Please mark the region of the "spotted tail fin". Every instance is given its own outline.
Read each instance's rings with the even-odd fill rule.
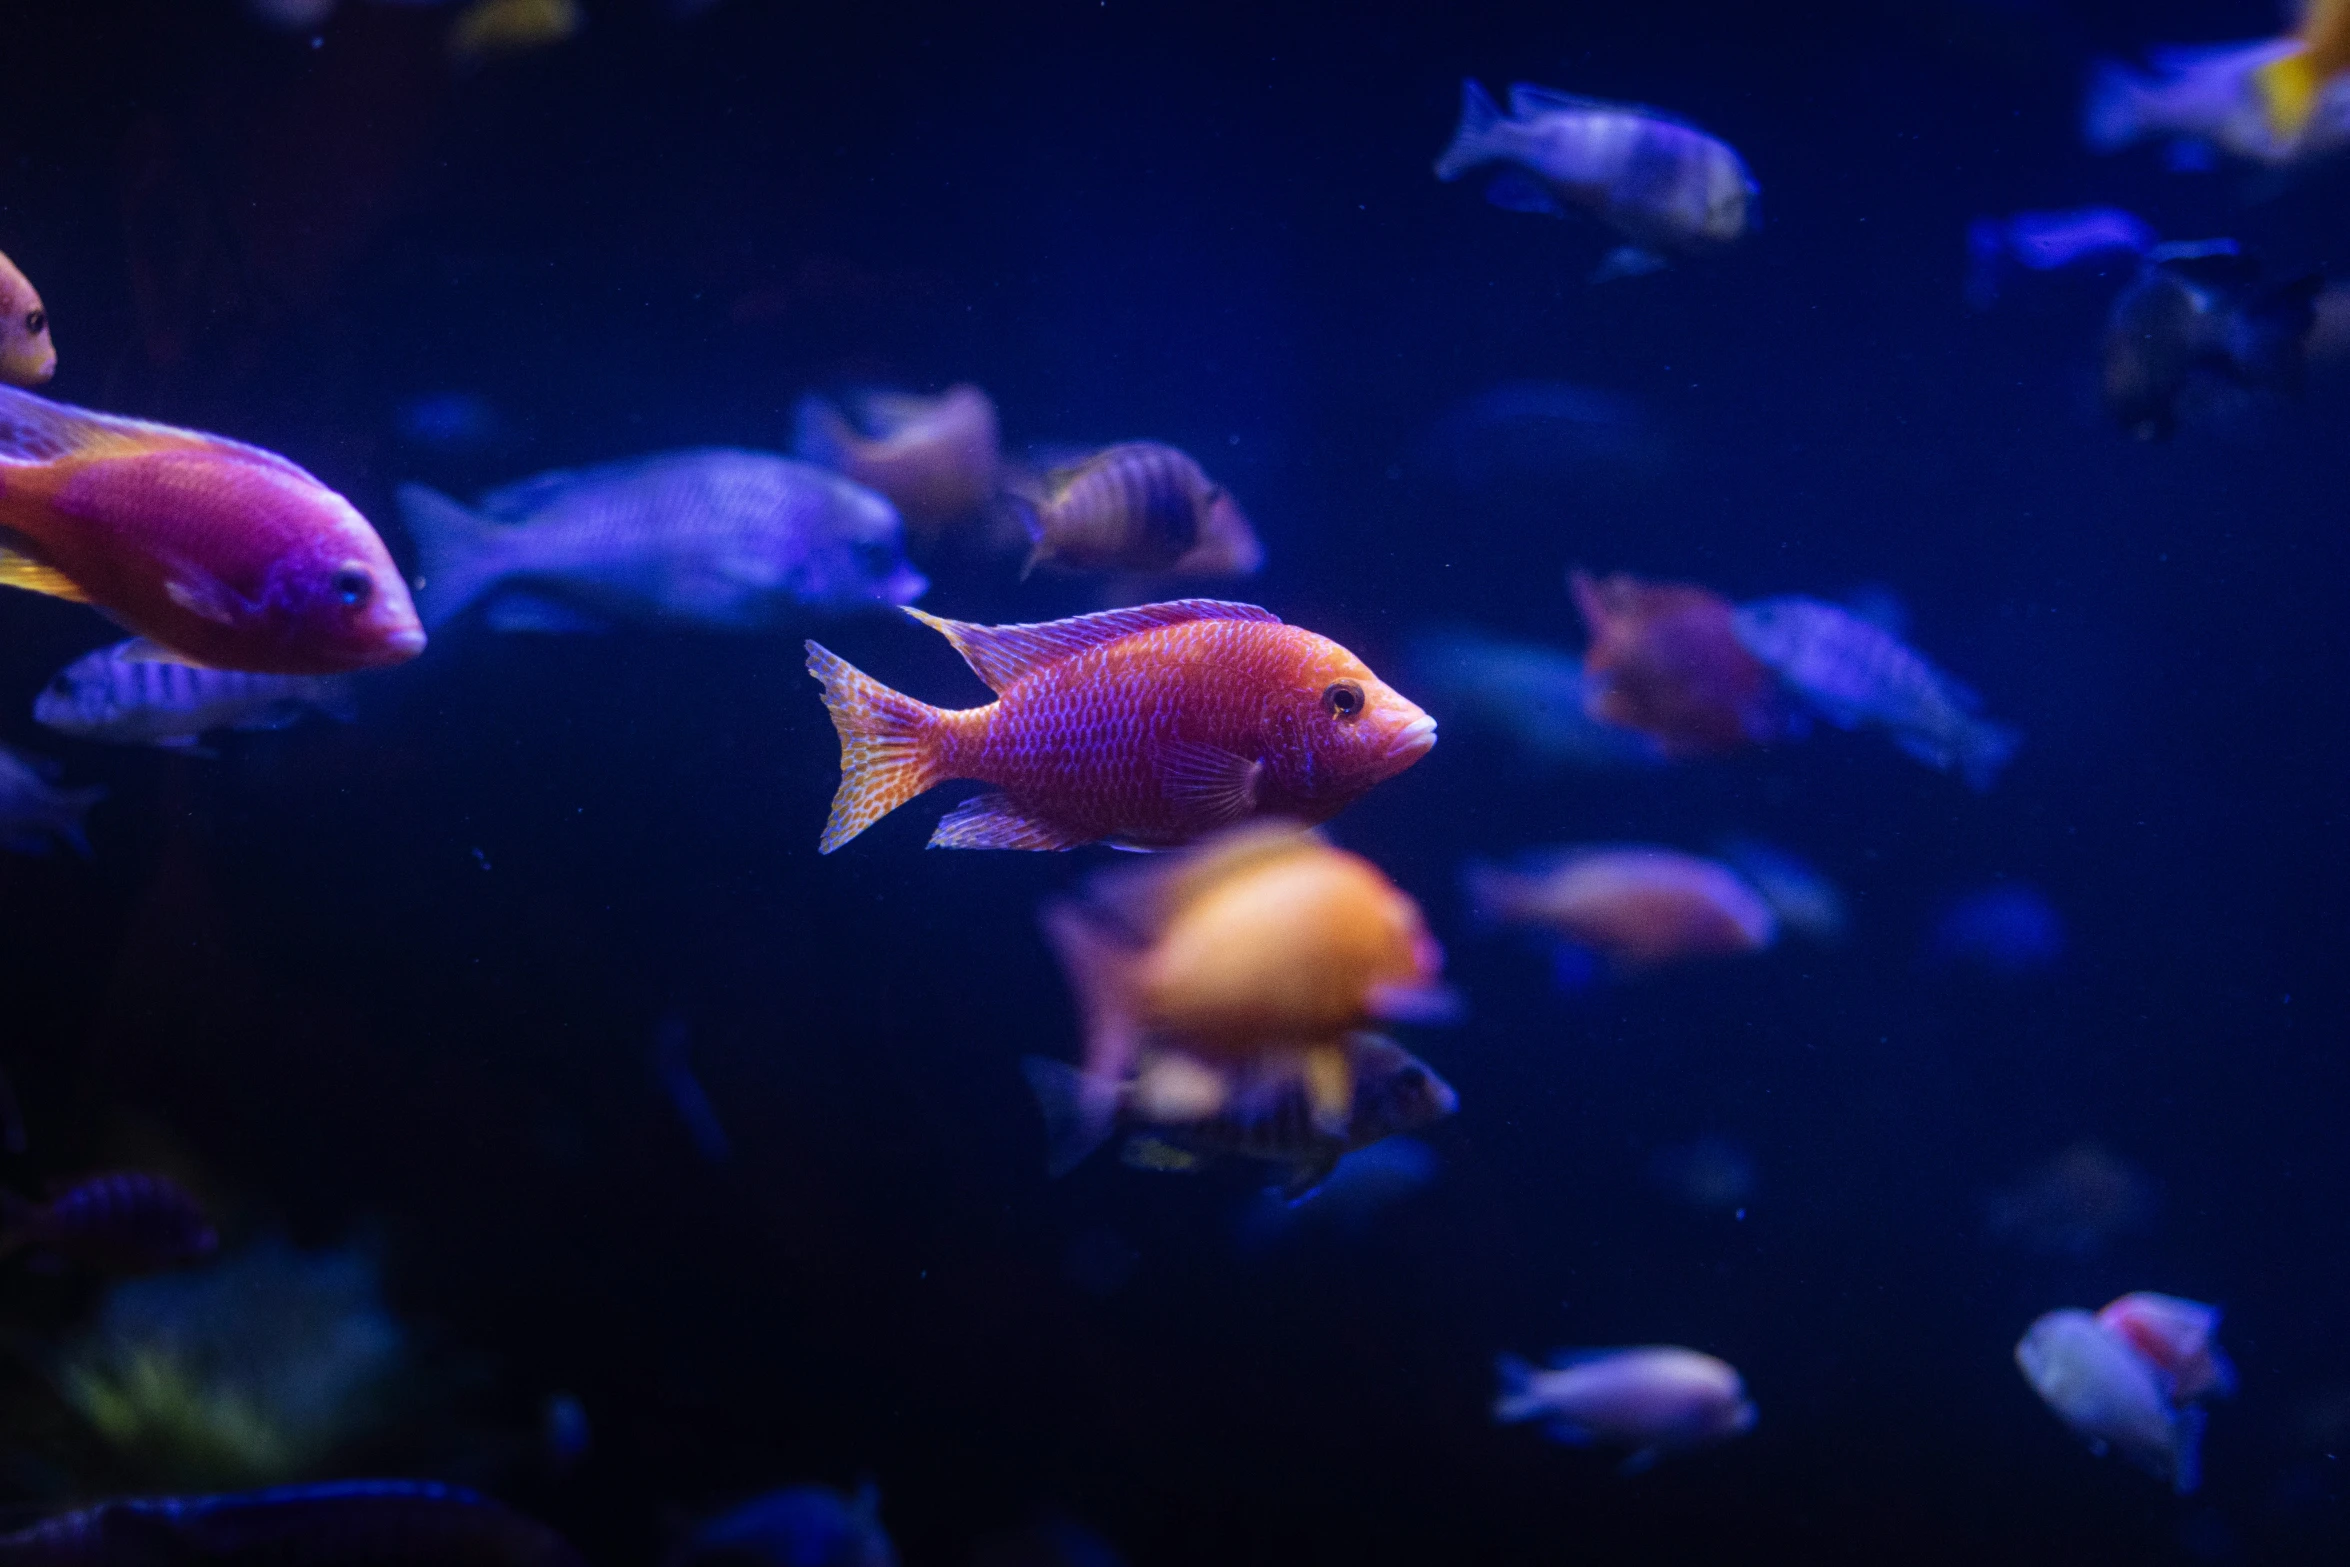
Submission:
[[[879,683],[813,641],[808,641],[807,668],[818,681],[841,742],[841,779],[818,850],[828,855],[890,811],[946,779],[936,760],[933,738],[942,712]]]

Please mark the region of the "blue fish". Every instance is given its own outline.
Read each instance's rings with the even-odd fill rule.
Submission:
[[[2158,241],[2153,227],[2127,211],[2106,206],[2072,210],[2016,213],[2006,218],[1978,218],[1969,225],[1967,299],[1978,309],[1989,308],[2016,267],[2041,273],[2083,264],[2144,256]]]
[[[878,1519],[879,1489],[868,1481],[852,1497],[819,1485],[794,1486],[761,1496],[704,1524],[669,1561],[668,1567],[868,1567],[896,1567],[896,1552]]]

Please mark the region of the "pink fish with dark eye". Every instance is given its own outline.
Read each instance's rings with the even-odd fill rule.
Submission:
[[[2098,1324],[2121,1338],[2169,1377],[2172,1403],[2183,1406],[2209,1394],[2225,1396],[2234,1392],[2235,1374],[2232,1365],[2213,1339],[2222,1313],[2217,1306],[2141,1290],[2117,1298],[2097,1313]]]
[[[0,583],[94,605],[170,657],[199,665],[269,674],[326,675],[398,664],[420,653],[426,641],[408,591],[377,533],[348,501],[287,459],[219,437],[69,407],[0,387]]]

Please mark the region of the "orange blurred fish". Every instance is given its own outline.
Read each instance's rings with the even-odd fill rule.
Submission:
[[[49,382],[56,368],[56,354],[45,307],[33,285],[5,254],[0,254],[0,382],[19,387],[37,386]]]
[[[1564,850],[1532,857],[1515,870],[1472,864],[1466,874],[1470,898],[1484,917],[1502,924],[1534,926],[1607,958],[1622,969],[1636,971],[1691,957],[1735,955],[1768,948],[1776,938],[1778,921],[1761,894],[1724,864],[1666,849],[1638,845]]]
[[[875,393],[856,400],[862,430],[828,400],[812,394],[802,400],[797,417],[795,452],[885,496],[898,510],[910,534],[928,541],[947,525],[978,513],[994,493],[999,465],[997,414],[991,399],[977,386],[960,383],[936,397]]]
[[[1591,638],[1585,661],[1588,716],[1651,735],[1672,758],[1722,754],[1776,738],[1785,730],[1785,717],[1771,671],[1742,645],[1734,629],[1733,605],[1707,590],[1691,585],[1646,582],[1624,574],[1599,579],[1577,570],[1569,583]]]
[[[811,640],[807,656],[841,740],[843,776],[818,848],[828,854],[897,806],[949,779],[972,779],[996,786],[950,811],[929,839],[932,847],[1056,850],[1104,840],[1126,846],[1167,848],[1259,814],[1319,822],[1422,757],[1435,743],[1436,721],[1382,682],[1347,649],[1251,605],[1184,599],[1035,625],[978,626],[907,611],[945,636],[999,699],[964,711],[934,708],[883,686]]]
[[[1028,569],[1044,566],[1071,572],[1113,571],[1195,576],[1250,575],[1262,565],[1263,551],[1239,506],[1186,452],[1157,442],[1131,442],[1113,446],[1047,473],[1034,483],[1009,486],[1008,501],[1022,516],[1033,543]]]
[[[2299,25],[2293,36],[2294,50],[2253,68],[2251,76],[2270,129],[2281,144],[2294,144],[2308,129],[2317,112],[2321,96],[2335,79],[2350,71],[2350,0],[2306,0]]]
[[[1372,1022],[1443,1016],[1451,1003],[1439,983],[1443,957],[1413,900],[1371,863],[1288,821],[1239,826],[1167,862],[1097,878],[1087,901],[1055,903],[1046,910],[1045,926],[1081,1003],[1086,1037],[1078,1147],[1099,1142],[1116,1110],[1153,1125],[1196,1124],[1247,1113],[1300,1086],[1318,1127],[1343,1130],[1355,1105],[1357,1049],[1348,1043]]]
[[[0,388],[0,584],[92,604],[169,656],[209,667],[275,674],[324,675],[394,664],[416,656],[426,641],[405,585],[376,532],[346,500],[283,457],[219,437],[54,404],[27,393]]]

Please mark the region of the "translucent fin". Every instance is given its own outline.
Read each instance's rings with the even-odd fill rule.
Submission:
[[[1133,981],[1137,949],[1106,928],[1082,906],[1065,900],[1047,904],[1040,921],[1079,1005],[1085,1041],[1085,1067],[1092,1076],[1111,1083],[1124,1082],[1138,1051],[1140,1038],[1135,1019]]]
[[[986,626],[947,620],[908,606],[905,612],[944,635],[984,683],[999,694],[1030,673],[1092,648],[1136,634],[1188,622],[1234,620],[1281,624],[1278,617],[1256,606],[1208,599],[1188,599],[1110,611],[1047,623]]]
[[[834,405],[819,395],[811,393],[803,396],[796,410],[793,452],[802,459],[832,469],[841,469],[853,454],[858,441],[857,431]]]
[[[175,605],[203,619],[225,626],[233,626],[237,621],[240,609],[244,607],[239,599],[221,583],[202,575],[192,574],[168,579],[164,584],[166,595]]]
[[[1080,846],[1090,839],[1024,814],[1005,793],[988,792],[961,803],[941,819],[927,845],[934,848],[1060,851]]]
[[[1265,770],[1262,762],[1210,744],[1178,741],[1164,748],[1160,757],[1161,785],[1167,798],[1182,805],[1204,827],[1222,826],[1245,819],[1256,811],[1259,784]]]
[[[1513,1423],[1528,1420],[1544,1412],[1543,1403],[1533,1390],[1536,1367],[1520,1357],[1505,1352],[1496,1356],[1496,1371],[1500,1386],[1493,1410],[1493,1416],[1498,1422]]]
[[[1102,1146],[1109,1139],[1115,1119],[1116,1095],[1115,1084],[1091,1077],[1064,1062],[1030,1055],[1020,1063],[1044,1118],[1047,1136],[1047,1169],[1055,1177],[1066,1173]]]
[[[12,587],[80,603],[90,602],[82,590],[62,573],[21,553],[0,546],[0,586]]]
[[[939,711],[893,690],[867,676],[813,641],[806,642],[808,672],[818,680],[840,740],[842,777],[818,848],[828,855],[890,811],[944,780],[932,763],[928,738],[941,715]]]
[[[1449,182],[1492,158],[1491,132],[1505,119],[1498,105],[1475,79],[1464,79],[1461,114],[1453,139],[1436,161],[1435,173],[1440,180]]]
[[[498,558],[499,529],[482,517],[442,493],[417,483],[400,486],[395,499],[404,525],[419,553],[416,605],[427,630],[437,629],[487,592],[504,574]]]
[[[0,464],[39,464],[71,455],[132,454],[172,447],[197,447],[220,456],[237,458],[314,484],[318,483],[306,470],[282,456],[222,437],[56,403],[10,387],[0,386]]]

